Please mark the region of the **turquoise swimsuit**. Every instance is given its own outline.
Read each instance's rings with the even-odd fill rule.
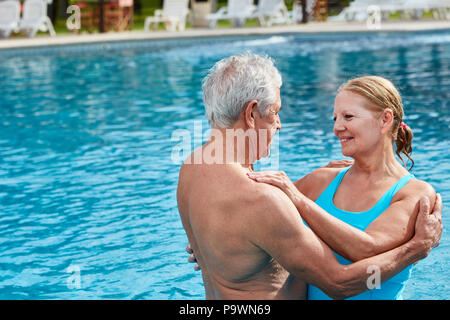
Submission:
[[[333,202],[334,195],[349,167],[340,172],[327,188],[323,192],[316,201],[319,206],[333,216],[361,230],[365,230],[372,222],[390,206],[392,199],[396,192],[402,188],[406,183],[414,177],[411,173],[403,177],[383,195],[381,199],[370,210],[363,212],[350,212],[342,210],[336,207]],[[397,300],[402,299],[401,294],[407,281],[410,277],[412,264],[399,273],[381,284],[379,289],[372,289],[348,299],[359,300]],[[308,285],[308,300],[329,300],[330,298],[318,288],[312,285]],[[334,252],[340,264],[347,265],[353,263]],[[368,278],[374,273],[369,272]]]

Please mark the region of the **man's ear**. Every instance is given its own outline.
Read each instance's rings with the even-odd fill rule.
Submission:
[[[391,109],[384,109],[382,113],[380,118],[382,126],[382,133],[386,133],[390,131],[392,127],[394,121],[394,117],[393,113]]]
[[[251,128],[255,128],[255,117],[256,117],[258,101],[257,100],[253,100],[249,102],[245,108],[243,114],[244,119],[243,120],[247,127]]]

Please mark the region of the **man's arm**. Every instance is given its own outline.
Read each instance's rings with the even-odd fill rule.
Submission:
[[[410,240],[414,234],[414,227],[421,197],[426,196],[429,200],[432,208],[434,207],[436,195],[432,187],[421,181],[415,181],[411,186],[406,186],[389,207],[373,222],[363,231],[353,227],[329,214],[312,201],[304,197],[300,197],[294,203],[301,215],[316,234],[330,246],[333,250],[351,261],[358,261],[392,249]]]
[[[419,201],[422,196],[428,197],[433,208],[436,196],[434,189],[428,183],[418,180],[413,180],[398,192],[394,197],[390,206],[374,221],[364,230],[356,228],[329,214],[315,203],[297,190],[298,186],[293,184],[284,172],[278,171],[276,172],[263,172],[253,173],[256,181],[268,183],[277,186],[285,192],[297,208],[301,216],[312,230],[336,252],[351,261],[358,261],[392,249],[410,240],[414,234],[414,227],[417,214],[419,210]],[[309,193],[308,197],[317,198],[318,188],[327,186],[339,171],[327,168],[319,168],[307,176],[312,178],[305,185]]]
[[[336,258],[328,246],[303,224],[294,205],[280,189],[270,186],[270,192],[265,192],[261,198],[265,201],[257,208],[252,227],[248,230],[251,241],[260,247],[279,262],[283,267],[294,275],[320,288],[328,295],[336,299],[340,299],[355,295],[367,290],[368,271],[375,265],[380,271],[381,281],[385,281],[396,274],[409,265],[427,256],[433,245],[439,242],[442,227],[439,208],[437,213],[429,214],[429,203],[425,200],[421,206],[416,225],[416,234],[413,239],[401,246],[385,253],[345,266],[339,264]]]

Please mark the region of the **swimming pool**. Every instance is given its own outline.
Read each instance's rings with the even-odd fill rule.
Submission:
[[[187,241],[178,215],[175,194],[180,163],[172,162],[173,130],[186,129],[193,132],[196,119],[207,130],[202,103],[201,80],[212,65],[222,57],[248,50],[273,57],[283,77],[281,118],[284,127],[279,135],[279,166],[294,180],[331,160],[342,158],[338,142],[332,132],[332,112],[333,98],[338,85],[351,77],[367,74],[378,74],[391,79],[399,88],[404,100],[406,114],[405,121],[414,131],[414,175],[431,183],[443,197],[445,208],[443,215],[444,231],[440,246],[416,266],[404,294],[405,299],[450,299],[449,244],[450,159],[449,144],[450,109],[450,30],[437,32],[282,35],[116,43],[21,50],[0,51],[0,279],[0,299],[204,299],[204,292],[200,273],[194,271],[184,251]],[[192,140],[192,147],[201,144],[201,138]]]

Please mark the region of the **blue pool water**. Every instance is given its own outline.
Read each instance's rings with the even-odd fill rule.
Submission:
[[[0,51],[0,299],[203,299],[204,295],[200,272],[194,272],[184,251],[187,241],[178,215],[175,194],[180,163],[172,162],[172,151],[177,142],[172,140],[172,133],[178,129],[194,130],[194,119],[203,124],[203,131],[207,130],[202,103],[201,80],[216,61],[226,56],[248,50],[273,57],[283,77],[281,118],[284,127],[279,135],[279,167],[287,172],[292,179],[297,179],[330,160],[342,158],[338,142],[332,132],[332,114],[333,98],[338,85],[351,77],[367,74],[377,74],[392,79],[402,93],[406,110],[405,122],[414,130],[414,175],[431,183],[442,194],[446,208],[443,214],[445,228],[440,246],[416,266],[404,294],[405,299],[450,299],[449,242],[450,164],[449,141],[450,109],[450,30],[437,32],[415,33],[379,33],[263,36],[136,42],[19,50]],[[201,144],[201,137],[192,140],[192,147]],[[257,165],[264,170],[264,162]]]

